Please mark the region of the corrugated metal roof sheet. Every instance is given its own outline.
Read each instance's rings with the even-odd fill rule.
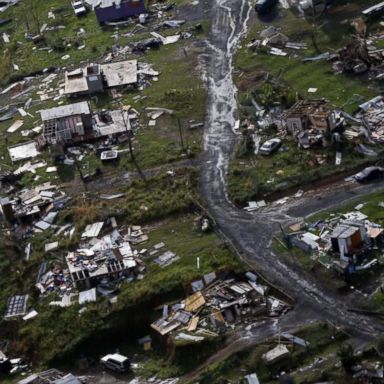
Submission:
[[[42,121],[44,121],[66,117],[76,115],[86,114],[90,114],[90,110],[88,102],[83,102],[75,103],[49,109],[40,111]]]
[[[87,226],[82,234],[81,238],[88,237],[97,237],[100,232],[102,227],[103,227],[104,222],[98,222],[93,224],[87,225]]]
[[[257,376],[254,372],[253,374],[250,374],[246,376],[245,377],[248,382],[248,384],[260,384]]]

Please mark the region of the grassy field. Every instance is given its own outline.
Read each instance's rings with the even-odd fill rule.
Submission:
[[[307,349],[296,346],[290,346],[291,356],[287,361],[270,366],[266,365],[261,358],[262,354],[275,347],[277,342],[267,341],[234,354],[223,360],[206,368],[199,378],[199,383],[225,382],[229,381],[234,382],[244,382],[244,376],[255,372],[261,382],[268,384],[275,383],[275,377],[283,371],[287,372],[291,372],[296,384],[301,384],[326,379],[328,373],[324,371],[310,370],[311,377],[306,373],[300,373],[300,367],[304,367],[312,362],[318,357],[323,357],[335,351],[338,347],[341,341],[345,339],[344,335],[337,332],[328,325],[320,323],[316,323],[303,327],[293,334],[304,339],[310,344]],[[334,378],[339,378],[335,383],[344,383],[340,380],[345,378],[343,370],[335,370],[333,365],[335,361],[332,358],[332,364],[328,363],[328,371],[332,366]],[[310,377],[313,381],[309,381]]]
[[[272,103],[287,108],[300,98],[326,98],[336,107],[352,113],[360,103],[380,93],[381,86],[363,78],[335,74],[329,62],[318,62],[302,63],[300,59],[326,52],[334,53],[352,39],[353,29],[349,22],[359,13],[360,5],[353,3],[346,7],[335,8],[332,13],[314,20],[306,20],[299,17],[289,10],[283,10],[277,19],[268,23],[260,23],[255,19],[251,24],[248,35],[238,52],[235,59],[236,71],[235,79],[239,92],[238,97],[240,117],[255,123],[255,110],[252,104],[252,98],[268,108]],[[353,146],[347,143],[339,147],[331,146],[324,150],[299,150],[293,138],[288,137],[284,142],[284,150],[268,158],[251,154],[232,158],[229,174],[229,191],[232,199],[239,204],[297,186],[335,174],[351,171],[355,168],[365,164],[369,161],[353,151]],[[254,52],[247,47],[248,43],[255,39],[260,39],[259,32],[270,26],[276,27],[292,41],[307,43],[307,49],[297,51],[286,57],[276,56],[268,54],[266,49],[261,49]],[[276,135],[277,132],[267,130],[260,132],[262,142]],[[340,166],[335,166],[336,151],[342,152],[342,162]],[[325,156],[323,164],[316,164],[315,158],[319,155]],[[376,22],[368,23],[368,29],[375,31],[378,27]],[[314,95],[308,93],[308,88],[318,88]],[[380,153],[382,147],[377,148]]]

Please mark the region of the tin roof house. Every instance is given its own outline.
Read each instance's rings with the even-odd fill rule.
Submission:
[[[43,134],[48,144],[63,143],[70,141],[83,141],[87,134],[92,132],[92,115],[88,102],[78,102],[80,103],[70,104],[50,109],[40,111],[41,117],[43,124]]]
[[[110,22],[114,22],[138,15],[145,12],[145,7],[144,0],[86,0],[87,3],[92,6],[95,11],[98,20],[100,24],[102,24]]]

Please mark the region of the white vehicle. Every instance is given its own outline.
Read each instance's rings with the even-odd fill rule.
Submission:
[[[266,155],[270,155],[280,147],[282,143],[281,139],[277,138],[273,138],[265,142],[261,147],[259,151],[261,154]]]
[[[116,160],[118,157],[118,151],[114,150],[110,150],[106,151],[103,151],[100,156],[100,159],[103,161],[109,161]]]
[[[130,367],[130,362],[128,358],[128,357],[122,355],[117,353],[113,354],[109,354],[101,358],[101,363],[104,367],[114,371],[123,373],[128,371]]]
[[[87,10],[84,5],[82,0],[76,0],[72,2],[72,6],[74,10],[76,16],[80,16],[85,14],[87,11]]]

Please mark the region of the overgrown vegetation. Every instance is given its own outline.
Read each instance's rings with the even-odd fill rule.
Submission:
[[[260,381],[267,384],[276,382],[276,378],[282,371],[289,372],[297,384],[302,384],[310,382],[316,382],[320,380],[327,380],[331,378],[330,373],[337,382],[343,383],[337,380],[345,379],[343,372],[334,368],[334,359],[328,357],[335,352],[340,342],[345,339],[344,335],[336,331],[326,324],[320,323],[305,326],[299,330],[294,334],[310,343],[307,348],[295,346],[289,346],[291,353],[290,358],[275,365],[266,365],[262,359],[262,354],[276,346],[276,343],[269,341],[249,347],[205,368],[199,379],[199,383],[217,383],[231,381],[245,383],[244,375],[256,372]],[[312,369],[307,371],[295,370],[299,367],[302,368],[314,362],[320,356],[328,361],[322,369]]]

